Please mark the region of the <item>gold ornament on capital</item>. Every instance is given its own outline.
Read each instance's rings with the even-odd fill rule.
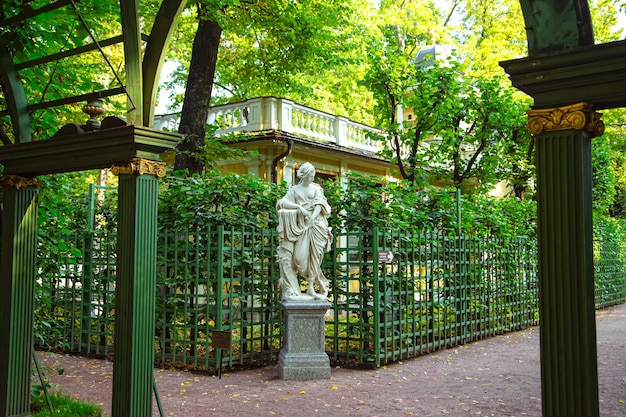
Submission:
[[[27,178],[15,175],[6,175],[0,182],[1,187],[7,189],[15,189],[17,190],[33,186],[42,186],[42,183],[35,180],[36,179]]]
[[[604,132],[604,123],[601,119],[601,114],[592,110],[592,104],[586,103],[579,103],[577,104],[562,107],[531,110],[527,110],[528,118],[528,129],[534,136],[544,132],[573,129],[576,130],[584,130],[591,133],[592,137],[601,136]]]
[[[111,172],[115,175],[127,174],[142,175],[153,175],[161,178],[166,175],[165,164],[161,162],[148,160],[140,158],[134,158],[123,165],[115,165],[111,167]]]

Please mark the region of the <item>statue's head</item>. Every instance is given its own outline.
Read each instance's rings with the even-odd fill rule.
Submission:
[[[316,172],[314,167],[311,163],[307,162],[303,164],[302,164],[298,170],[297,173],[297,177],[301,179],[310,176],[314,177]]]

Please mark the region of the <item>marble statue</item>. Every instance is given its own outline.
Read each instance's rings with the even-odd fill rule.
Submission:
[[[291,187],[284,197],[279,200],[276,206],[279,223],[277,230],[279,237],[278,255],[280,268],[280,284],[283,295],[282,300],[325,300],[328,294],[328,281],[321,269],[321,264],[324,252],[330,250],[333,237],[327,219],[331,213],[331,209],[324,195],[322,187],[313,182],[316,174],[314,166],[307,162],[298,169],[297,174],[299,181],[297,185]],[[299,276],[303,277],[307,282],[307,289],[306,293],[301,292]],[[319,292],[314,291],[317,284]]]

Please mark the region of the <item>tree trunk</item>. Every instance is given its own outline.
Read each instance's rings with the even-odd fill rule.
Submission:
[[[189,174],[202,173],[204,166],[202,159],[193,155],[204,145],[206,132],[205,127],[207,121],[216,65],[220,39],[222,30],[218,23],[206,19],[206,9],[200,5],[198,9],[199,22],[193,45],[187,84],[181,114],[179,132],[186,137],[178,146],[178,151],[175,162],[175,170],[188,170]]]

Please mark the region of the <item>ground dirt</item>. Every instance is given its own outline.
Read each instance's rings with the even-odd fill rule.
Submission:
[[[539,327],[512,333],[429,354],[374,370],[351,369],[332,367],[330,380],[287,381],[277,378],[277,365],[223,373],[221,379],[213,375],[175,370],[155,369],[156,380],[165,416],[176,417],[232,416],[341,417],[471,416],[540,417],[541,410]],[[626,417],[626,304],[597,311],[597,338],[600,408],[602,417]],[[61,375],[50,375],[57,389],[86,401],[104,404],[105,416],[109,416],[111,407],[112,365],[111,361],[67,355],[52,356],[38,351],[39,360],[50,368],[61,367],[66,371]],[[156,402],[153,407],[153,416],[160,416]]]

